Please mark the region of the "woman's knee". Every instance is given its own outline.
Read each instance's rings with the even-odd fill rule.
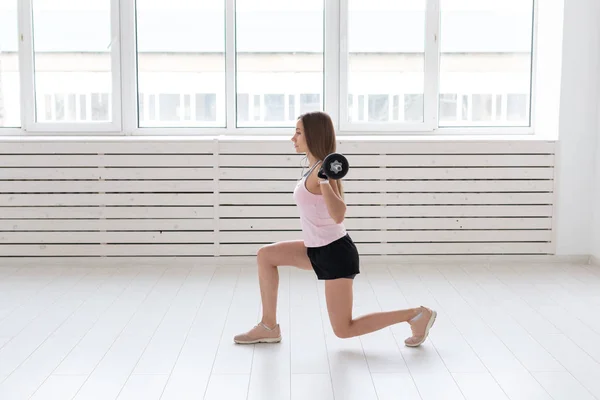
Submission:
[[[266,263],[269,263],[270,256],[271,250],[271,246],[269,245],[262,245],[258,250],[256,254],[257,256],[257,262],[259,266]]]
[[[351,325],[351,323],[341,323],[333,325],[332,324],[333,331],[337,338],[345,339],[353,337]]]

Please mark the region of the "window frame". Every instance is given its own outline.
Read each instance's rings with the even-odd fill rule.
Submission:
[[[94,123],[82,122],[59,123],[49,122],[38,122],[36,116],[35,63],[33,29],[33,0],[19,1],[19,21],[21,62],[20,66],[21,76],[22,100],[21,104],[22,112],[22,131],[39,134],[49,134],[80,135],[86,133],[100,133],[104,135],[121,135],[122,106],[121,91],[121,46],[120,23],[121,17],[120,0],[110,0],[111,40],[111,69],[112,95],[110,111],[111,121]]]
[[[349,11],[349,0],[340,0],[340,30],[341,36],[339,53],[340,65],[340,87],[338,108],[339,112],[339,126],[342,131],[390,133],[405,132],[434,132],[437,126],[438,112],[436,95],[438,90],[439,46],[440,13],[439,4],[440,0],[426,0],[425,18],[424,71],[424,86],[423,90],[424,100],[423,108],[424,114],[423,122],[418,123],[414,122],[348,122],[348,109],[347,104],[348,94],[348,67],[349,63],[348,42],[349,25],[348,21]]]
[[[176,136],[212,136],[216,135],[233,136],[259,136],[288,135],[292,127],[270,126],[267,122],[260,126],[238,127],[236,81],[235,12],[235,0],[223,0],[225,11],[225,127],[204,126],[158,127],[140,127],[138,109],[136,22],[135,1],[111,0],[111,30],[112,38],[111,55],[112,77],[112,121],[105,123],[57,123],[37,122],[35,116],[35,86],[32,23],[32,0],[18,1],[19,57],[21,100],[21,128],[0,128],[0,135],[55,135]],[[323,0],[324,41],[323,46],[323,110],[331,116],[338,135],[355,136],[375,135],[404,137],[409,136],[429,137],[434,135],[449,136],[496,136],[531,135],[535,133],[536,107],[538,0],[533,0],[533,12],[531,50],[530,90],[528,102],[529,126],[440,126],[439,107],[440,25],[441,18],[440,0],[426,0],[425,35],[424,120],[420,123],[393,121],[392,115],[389,122],[349,122],[347,105],[348,93],[348,0]],[[291,94],[284,90],[284,100]]]

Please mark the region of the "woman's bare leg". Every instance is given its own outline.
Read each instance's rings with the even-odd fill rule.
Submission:
[[[285,241],[264,246],[258,251],[257,255],[258,273],[263,315],[260,323],[249,331],[235,336],[234,341],[241,344],[250,344],[264,342],[279,342],[281,339],[280,329],[277,323],[277,305],[279,282],[279,277],[278,266],[293,266],[303,269],[312,270],[312,266],[308,257],[306,248],[303,241]]]
[[[401,322],[407,322],[412,319],[423,313],[411,326],[413,327],[413,338],[407,342],[407,345],[419,345],[427,335],[429,329],[435,318],[435,312],[423,307],[392,311],[367,314],[355,319],[352,317],[353,295],[352,287],[353,283],[353,279],[336,279],[325,281],[325,287],[326,299],[331,325],[336,336],[343,338],[349,338],[370,333]]]
[[[291,266],[303,269],[312,270],[312,266],[308,257],[306,248],[303,241],[284,241],[264,246],[258,251],[257,256],[258,272],[263,313],[261,322],[270,327],[277,325],[277,317],[276,315],[279,283],[279,277],[278,266]]]

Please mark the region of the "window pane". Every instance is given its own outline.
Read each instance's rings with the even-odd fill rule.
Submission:
[[[359,95],[358,98],[358,119],[359,121],[363,121],[364,119],[365,100],[365,96],[363,95]]]
[[[21,127],[20,100],[20,80],[18,58],[18,33],[17,0],[4,0],[0,2],[0,127]]]
[[[159,94],[158,98],[159,100],[159,121],[176,121],[181,120],[180,115],[180,94]]]
[[[471,97],[471,113],[458,121],[440,116],[440,125],[485,126],[529,126],[529,111],[525,106],[517,118],[512,119],[502,110],[502,102],[497,100],[510,93],[525,93],[525,102],[529,103],[531,79],[533,0],[441,0],[440,60],[440,93],[462,93]],[[495,109],[492,109],[492,93],[496,94]]]
[[[296,125],[297,114],[292,115],[290,107],[286,113],[285,93],[299,97],[304,92],[319,95],[319,102],[299,102],[300,112],[304,109],[322,110],[323,88],[324,0],[284,1],[236,0],[236,21],[237,93],[252,93],[262,95],[265,108],[261,114],[261,103],[254,101],[254,118],[247,120],[238,114],[237,125],[241,127],[256,126],[271,126],[292,127]]]
[[[420,122],[423,120],[424,106],[424,98],[423,94],[408,94],[404,96],[405,105],[404,108],[404,121]]]
[[[457,94],[440,94],[439,115],[439,121],[455,121],[457,118]]]
[[[87,104],[88,104],[86,95],[80,95],[80,120],[86,121],[88,113],[87,112]]]
[[[469,120],[469,96],[467,95],[463,95],[462,97],[461,114],[461,118],[464,122],[465,121]]]
[[[256,121],[260,121],[261,119],[262,114],[261,112],[262,108],[261,101],[261,96],[259,95],[254,95],[253,98],[253,109],[254,111],[253,116],[253,120]]]
[[[68,114],[67,119],[70,120],[75,120],[77,119],[76,112],[76,95],[74,94],[69,94],[67,100],[67,112]]]
[[[264,96],[265,110],[265,121],[280,121],[284,120],[284,94],[267,94]]]
[[[288,102],[288,107],[289,119],[291,120],[298,117],[297,116],[295,106],[296,96],[294,95],[289,95]]]
[[[495,111],[496,115],[496,119],[498,120],[502,118],[502,102],[503,96],[501,95],[496,95]]]
[[[507,117],[508,121],[526,122],[528,117],[528,107],[527,102],[528,96],[525,94],[507,94]]]
[[[422,96],[424,92],[424,54],[425,32],[425,0],[349,0],[348,41],[348,94],[369,93],[369,121],[386,122],[394,121],[387,105],[390,97],[399,93],[401,98],[406,94],[417,94]],[[400,118],[401,122],[423,122],[423,109],[415,105],[410,109],[410,119]],[[358,113],[348,112],[348,121],[362,121],[360,107]],[[382,97],[372,96],[385,96],[385,108]],[[380,112],[376,112],[374,107],[379,107]]]
[[[52,100],[53,96],[51,95],[44,95],[44,113],[45,121],[51,121],[53,118],[54,113],[53,112],[53,104]]]
[[[352,94],[348,94],[348,99],[347,97],[348,103],[348,116],[349,120],[354,120],[355,109],[354,104],[354,97]]]
[[[472,114],[472,121],[491,121],[492,117],[492,95],[486,94],[473,94],[472,99],[473,100],[472,105],[473,109]]]
[[[400,96],[398,95],[394,95],[393,98],[393,105],[392,107],[393,117],[392,117],[394,121],[398,121],[400,118]]]
[[[300,94],[300,114],[302,114],[313,111],[318,111],[321,109],[320,94]]]
[[[140,118],[140,127],[224,127],[226,116],[225,87],[225,0],[205,0],[201,1],[179,0],[136,0],[137,23],[138,90],[149,96],[148,116]],[[157,112],[154,111],[154,98],[158,99]],[[195,99],[195,106],[190,102]],[[191,116],[195,109],[195,117]]]
[[[184,105],[183,103],[183,117],[186,121],[191,119],[191,97],[188,93],[183,96]]]
[[[64,121],[65,119],[65,96],[62,94],[57,94],[55,97],[55,110],[56,120],[59,121]]]
[[[368,111],[369,121],[374,122],[384,122],[389,120],[389,96],[384,94],[382,95],[369,95],[368,100]]]
[[[201,121],[216,121],[217,117],[217,113],[216,94],[196,94],[195,100],[196,102],[196,120]]]
[[[70,2],[51,0],[33,0],[33,37],[35,76],[36,120],[40,122],[51,122],[66,123],[82,122],[93,123],[111,121],[111,113],[107,112],[112,100],[111,31],[111,0],[91,0]],[[83,114],[81,119],[74,118],[72,113],[65,113],[65,93],[80,93],[91,95],[92,113]],[[54,116],[48,119],[52,112],[46,108],[49,104],[46,100],[48,95],[54,96]]]
[[[249,119],[250,107],[249,94],[245,93],[241,93],[243,94],[238,94],[237,99],[237,109],[238,119],[241,121],[248,121]]]

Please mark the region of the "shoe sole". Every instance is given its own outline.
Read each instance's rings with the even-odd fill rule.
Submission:
[[[281,341],[283,339],[280,337],[278,338],[266,338],[258,339],[250,341],[245,341],[235,340],[234,338],[234,342],[238,344],[248,344],[267,343],[277,343]]]
[[[432,315],[430,319],[427,324],[424,336],[422,340],[418,342],[413,344],[409,344],[405,343],[406,347],[417,347],[419,346],[427,339],[429,332],[435,321],[437,316],[437,312],[433,310],[432,311]]]

